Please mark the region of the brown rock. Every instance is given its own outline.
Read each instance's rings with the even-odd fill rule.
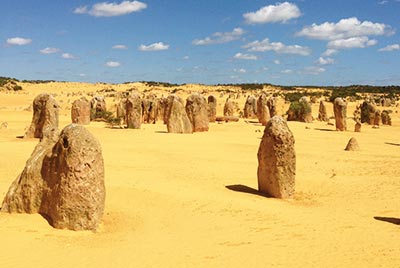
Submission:
[[[120,99],[118,103],[116,105],[116,114],[118,119],[120,119],[120,124],[121,122],[121,121],[126,124],[126,98],[122,98],[124,99]]]
[[[224,113],[223,111],[224,116],[234,116],[235,110],[235,101],[231,98],[227,98],[224,106]]]
[[[163,121],[164,124],[166,124],[166,117],[165,112],[167,104],[167,98],[163,97],[157,99],[157,119]]]
[[[258,185],[259,191],[276,198],[289,198],[293,197],[295,190],[296,158],[294,146],[295,141],[293,135],[284,119],[279,116],[273,116],[268,122],[265,128],[258,152],[258,170],[257,174],[258,178]]]
[[[169,133],[193,133],[192,125],[187,115],[184,105],[183,100],[178,96],[173,94],[168,97],[167,104],[168,108],[167,109],[168,114],[167,117],[167,129]]]
[[[81,125],[71,124],[64,128],[60,135],[59,139],[52,149],[52,153],[44,158],[41,172],[44,179],[43,199],[40,208],[40,213],[46,217],[52,226],[61,229],[67,228],[73,230],[93,230],[97,229],[103,214],[105,201],[104,168],[101,146],[95,137]]]
[[[71,111],[71,115],[72,123],[75,123],[85,125],[90,123],[90,104],[88,100],[84,97],[81,98],[76,100],[72,103]]]
[[[133,92],[126,100],[126,107],[125,105],[126,113],[126,119],[127,127],[133,129],[140,129],[141,125],[142,117],[142,107],[141,100],[138,94],[134,93]]]
[[[392,125],[391,119],[389,111],[385,110],[383,110],[381,114],[381,117],[382,125]]]
[[[187,98],[186,103],[185,109],[189,119],[192,125],[193,132],[204,132],[208,131],[209,127],[208,109],[208,105],[206,100],[205,97],[197,93],[194,93]]]
[[[321,121],[327,122],[328,121],[328,117],[326,109],[326,107],[323,101],[321,99],[319,107],[318,120]]]
[[[100,96],[94,96],[91,101],[90,103],[91,107],[91,120],[100,119],[98,118],[103,118],[106,111],[106,103],[104,97]]]
[[[272,97],[268,98],[267,103],[267,107],[268,105],[270,117],[272,117],[278,114],[278,109],[277,105],[278,101],[278,97],[276,97],[270,96]]]
[[[361,132],[361,130],[362,124],[360,122],[356,122],[355,126],[355,130],[353,131],[357,132]]]
[[[366,123],[372,125],[374,124],[375,120],[376,107],[372,102],[368,101],[364,101],[361,106],[361,123]]]
[[[360,148],[357,141],[353,136],[349,141],[345,149],[347,151],[356,151],[360,150]]]
[[[216,120],[217,98],[215,96],[211,95],[209,95],[207,101],[208,99],[208,110],[209,122],[215,122]]]
[[[1,211],[12,213],[38,213],[42,200],[43,192],[43,180],[41,171],[43,162],[43,160],[47,154],[51,153],[55,140],[44,138],[37,144],[27,162],[23,171],[11,185],[2,203]]]
[[[310,102],[308,98],[304,96],[299,99],[299,102],[304,108],[300,118],[301,122],[311,123],[313,121],[312,112],[312,107]]]
[[[257,118],[257,101],[255,97],[250,95],[250,96],[247,97],[244,108],[243,113],[244,111],[244,118]]]
[[[157,107],[157,103],[156,96],[152,95],[148,95],[147,97],[142,100],[142,107],[143,123],[154,124],[156,123],[157,118],[157,114],[158,110]]]
[[[379,126],[381,122],[381,114],[380,110],[377,109],[375,112],[374,119],[374,125]]]
[[[346,131],[347,129],[346,116],[347,118],[347,104],[345,100],[339,97],[334,100],[334,110],[335,120],[336,130],[341,131]]]
[[[270,118],[270,111],[268,105],[268,99],[266,95],[264,93],[260,95],[257,101],[257,116],[260,123],[264,126],[265,126]]]
[[[34,99],[33,104],[33,116],[31,124],[24,136],[24,138],[37,138],[50,137],[58,134],[59,114],[59,106],[56,101],[51,95],[45,93],[39,95]]]
[[[217,116],[216,119],[217,122],[237,122],[239,121],[239,117],[235,116]]]

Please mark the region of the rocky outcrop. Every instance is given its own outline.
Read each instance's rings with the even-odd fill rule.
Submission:
[[[41,139],[45,137],[52,138],[52,136],[58,134],[59,114],[59,106],[55,99],[50,95],[45,93],[39,95],[34,99],[33,104],[33,116],[31,124],[24,136],[24,138],[39,138]]]
[[[185,109],[189,119],[192,125],[193,132],[204,132],[208,131],[209,127],[208,106],[207,102],[204,96],[201,95],[197,93],[194,93],[187,98],[186,103]]]
[[[138,94],[134,93],[132,93],[126,100],[126,107],[125,105],[126,113],[126,118],[125,120],[127,124],[127,128],[136,129],[140,129],[142,120],[142,107],[141,100]]]
[[[270,111],[268,105],[268,99],[267,95],[263,93],[263,94],[260,95],[257,101],[257,116],[260,123],[264,126],[265,126],[270,118]]]
[[[295,148],[294,147],[295,142],[294,137],[285,120],[279,116],[273,116],[268,122],[265,128],[258,152],[258,169],[257,173],[258,179],[258,185],[259,191],[276,198],[289,198],[293,197],[295,190],[296,160]]]
[[[319,107],[318,120],[320,121],[327,122],[329,118],[328,117],[326,107],[323,101],[321,99]]]
[[[90,123],[90,102],[84,97],[81,98],[76,100],[72,103],[71,112],[71,117],[72,123],[86,125]]]
[[[191,133],[193,132],[192,128],[192,124],[188,117],[185,109],[183,100],[178,96],[173,94],[168,97],[167,104],[167,129],[169,133]]]
[[[106,107],[106,103],[104,97],[102,96],[94,96],[91,101],[90,103],[91,107],[91,120],[94,120],[104,118],[105,112],[107,111]]]
[[[244,111],[244,118],[257,118],[257,99],[253,96],[251,95],[247,97],[244,108],[243,113]]]
[[[335,122],[336,130],[341,131],[346,131],[347,129],[346,116],[347,118],[347,103],[344,99],[337,97],[334,101],[334,110]]]

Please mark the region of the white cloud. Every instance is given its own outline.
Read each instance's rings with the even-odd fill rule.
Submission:
[[[214,33],[211,37],[207,37],[203,39],[196,39],[192,41],[193,46],[194,45],[202,45],[219,44],[226,43],[239,39],[245,32],[243,29],[239,28],[234,28],[232,32],[218,32]]]
[[[74,12],[76,14],[88,14],[92,16],[99,17],[108,17],[125,15],[131,13],[140,11],[147,8],[147,4],[137,1],[124,1],[118,4],[114,2],[113,3],[103,2],[94,4],[89,10],[87,6],[81,6],[75,9]]]
[[[125,45],[119,44],[117,45],[115,45],[111,48],[115,49],[124,50],[129,48]]]
[[[327,45],[328,49],[340,50],[341,49],[362,48],[363,48],[377,44],[377,40],[371,40],[367,37],[366,36],[363,36],[359,37],[353,37],[345,39],[339,39],[330,41]]]
[[[294,4],[287,2],[282,3],[278,3],[275,5],[271,5],[265,6],[255,12],[251,12],[243,14],[244,18],[248,24],[260,24],[269,23],[286,22],[291,19],[297,18],[301,16],[301,13],[298,7]]]
[[[121,65],[120,62],[114,61],[109,61],[104,64],[108,67],[114,68],[115,67],[119,67]]]
[[[328,49],[321,55],[324,56],[331,56],[337,53],[338,51],[334,49]]]
[[[6,41],[7,44],[10,45],[26,45],[31,43],[32,41],[31,39],[18,37],[13,37],[15,38],[8,38]]]
[[[293,72],[293,70],[289,69],[284,69],[286,70],[282,70],[281,73],[286,74],[292,74]]]
[[[334,59],[328,57],[328,58],[319,57],[317,61],[316,62],[317,64],[322,65],[329,65],[334,63]]]
[[[169,49],[169,45],[165,44],[162,42],[157,42],[159,43],[155,43],[145,46],[147,45],[140,45],[138,49],[141,51],[156,51],[167,50]]]
[[[392,44],[378,50],[378,51],[383,52],[387,52],[391,51],[400,50],[400,44]]]
[[[62,58],[67,59],[77,59],[77,57],[69,53],[63,53],[62,56]]]
[[[305,69],[299,72],[301,74],[317,75],[326,71],[326,69],[321,67],[312,66],[308,67],[304,68]]]
[[[281,61],[277,60],[272,61],[275,63],[273,64],[279,65],[281,63],[279,62]]]
[[[184,56],[183,59],[185,60],[189,60],[191,58],[188,56]]]
[[[82,77],[86,77],[86,74],[84,73],[80,73],[79,76]]]
[[[40,53],[45,54],[52,54],[60,52],[60,49],[51,47],[47,47],[45,48],[40,50]]]
[[[233,71],[237,73],[242,73],[243,74],[247,72],[244,68],[239,68],[241,69],[234,69]]]
[[[383,1],[378,2],[378,4],[383,5],[389,2],[387,0],[383,0]]]
[[[248,48],[248,51],[261,52],[269,51],[273,51],[280,54],[294,54],[299,55],[306,56],[310,55],[311,51],[311,49],[310,48],[297,45],[286,45],[280,42],[270,42],[268,38],[263,39],[265,40],[259,41],[257,40],[247,44],[242,48]]]
[[[258,59],[256,55],[248,54],[247,54],[238,53],[234,55],[235,60],[236,59],[247,60],[256,60]]]
[[[295,35],[307,37],[312,39],[327,40],[346,39],[352,37],[368,36],[373,35],[378,35],[393,34],[391,27],[382,23],[374,23],[369,21],[365,21],[361,22],[355,17],[343,19],[336,23],[326,22],[319,25],[315,24],[305,27],[299,32]]]

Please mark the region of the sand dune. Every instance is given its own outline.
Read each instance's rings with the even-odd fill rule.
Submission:
[[[348,132],[335,132],[333,126],[315,121],[311,124],[288,122],[296,140],[297,163],[296,192],[294,200],[281,200],[260,196],[257,191],[257,152],[263,130],[263,126],[242,120],[235,123],[211,124],[209,132],[189,135],[167,134],[164,124],[143,125],[140,130],[107,128],[103,122],[93,122],[87,127],[102,143],[106,177],[106,207],[103,222],[97,232],[78,232],[53,229],[41,215],[0,214],[0,267],[243,267],[400,267],[400,204],[399,199],[400,179],[400,118],[397,107],[392,115],[393,126],[381,126],[378,130],[364,124],[361,133],[353,133],[354,122],[348,118]],[[24,84],[24,92],[12,93],[0,92],[0,122],[8,121],[8,128],[0,130],[0,199],[2,200],[12,182],[22,170],[37,141],[33,139],[23,140],[15,137],[23,134],[32,117],[32,112],[27,109],[36,95],[42,92],[57,93],[56,99],[61,103],[60,128],[71,122],[69,110],[70,103],[79,96],[67,95],[73,92],[89,93],[101,89],[103,85],[68,83]],[[343,151],[350,137],[357,137],[361,151],[351,152]],[[134,86],[141,91],[147,90],[139,84],[113,86],[118,92]],[[218,114],[222,114],[223,98],[218,95]],[[188,89],[195,91],[207,89],[191,85]],[[328,115],[333,116],[332,105],[327,105]],[[356,103],[351,103],[348,114],[352,114]],[[315,118],[319,107],[315,105],[313,111]],[[242,108],[243,96],[239,101]]]

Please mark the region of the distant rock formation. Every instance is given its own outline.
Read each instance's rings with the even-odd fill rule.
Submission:
[[[91,120],[99,119],[104,117],[104,113],[107,111],[106,107],[106,103],[104,97],[102,96],[94,96],[91,101],[90,103],[91,107]]]
[[[126,118],[127,128],[134,129],[140,129],[142,120],[142,107],[141,100],[139,95],[135,93],[132,93],[126,100],[126,107],[125,105],[126,113]]]
[[[259,191],[276,198],[289,198],[293,197],[295,190],[296,160],[296,156],[294,146],[295,141],[293,135],[284,119],[279,116],[273,116],[268,122],[265,128],[258,152],[258,169],[257,173],[258,179],[258,185]]]
[[[266,94],[264,93],[262,93],[259,97],[257,101],[257,116],[260,123],[264,126],[265,126],[270,118],[270,111],[268,105],[268,98]]]
[[[86,125],[90,123],[90,102],[84,97],[81,98],[76,100],[72,103],[71,112],[71,117],[72,123]]]
[[[209,95],[207,100],[208,102],[208,110],[209,122],[214,122],[216,121],[217,107],[217,98],[215,96],[211,95]]]
[[[59,106],[55,99],[51,95],[44,93],[39,95],[34,99],[33,104],[33,116],[31,124],[24,136],[24,138],[37,138],[50,137],[58,134],[59,114]]]
[[[194,93],[187,98],[186,103],[185,109],[189,119],[192,125],[193,132],[204,132],[208,131],[209,127],[208,106],[207,102],[205,98],[205,97],[198,93]]]
[[[321,99],[319,107],[318,120],[320,121],[327,122],[329,118],[328,117],[326,107],[323,101]]]
[[[336,130],[341,131],[346,131],[347,129],[347,124],[346,120],[347,114],[347,102],[343,99],[339,97],[334,100],[334,110],[335,122]]]
[[[193,132],[192,128],[192,124],[188,117],[185,109],[183,100],[179,96],[172,94],[167,99],[167,111],[166,109],[167,115],[167,129],[169,133],[191,133]]]
[[[244,111],[244,118],[249,118],[249,119],[253,118],[257,118],[257,99],[253,96],[251,95],[247,97],[244,108],[243,113]]]

